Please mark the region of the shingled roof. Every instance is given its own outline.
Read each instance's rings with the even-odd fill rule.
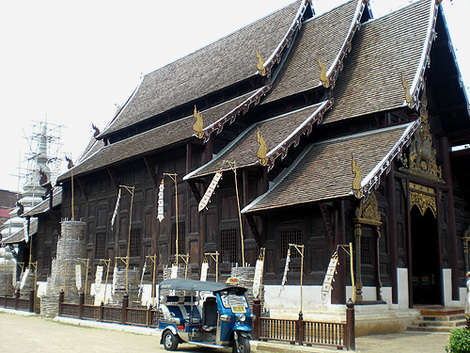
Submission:
[[[346,61],[344,70],[339,77],[333,93],[335,104],[325,117],[325,123],[329,123],[381,111],[389,110],[406,106],[405,91],[402,81],[402,74],[410,87],[411,95],[416,97],[420,87],[428,58],[433,36],[434,26],[438,8],[434,0],[421,0],[383,17],[365,23],[357,33],[353,42],[352,50]]]
[[[257,61],[255,54],[257,49],[265,60],[271,57],[276,50],[295,20],[300,7],[304,6],[304,0],[298,1],[219,40],[199,50],[144,76],[143,80],[131,99],[101,136],[104,136],[117,131],[178,106],[258,74],[256,67]]]
[[[259,146],[257,140],[257,130],[259,129],[268,147],[267,156],[273,164],[276,158],[285,156],[289,147],[294,144],[297,145],[301,135],[310,132],[314,123],[321,119],[323,115],[330,105],[329,101],[320,103],[285,114],[254,124],[239,136],[208,163],[185,176],[184,180],[195,178],[214,173],[220,170],[228,170],[230,169],[223,160],[235,161],[237,167],[240,168],[258,164],[257,153]]]
[[[25,237],[24,228],[20,228],[16,232],[1,240],[1,244],[5,245],[8,244],[13,244],[23,242]],[[31,218],[30,223],[30,227],[29,231],[31,236],[36,234],[38,230],[38,219],[36,218]]]
[[[48,196],[47,198],[23,214],[22,217],[33,216],[44,213],[48,211],[49,211],[49,207],[50,203],[49,198]],[[62,187],[55,187],[53,191],[53,207],[55,207],[59,206],[62,202]]]
[[[378,181],[381,175],[389,167],[391,162],[401,151],[419,125],[420,120],[404,125],[338,138],[316,143],[309,146],[304,151],[289,168],[279,175],[271,188],[244,208],[241,213],[247,213],[337,198],[351,196],[353,176],[351,167],[352,153],[360,169],[362,177],[361,185],[366,194]]]
[[[356,31],[360,26],[360,19],[366,5],[362,0],[352,0],[326,13],[305,22],[295,45],[272,91],[263,102],[263,104],[285,97],[321,86],[320,76],[321,70],[317,60],[319,59],[325,67],[327,75],[333,85],[338,71],[342,69],[342,63],[347,51],[351,48],[351,42]]]
[[[88,153],[86,158],[73,168],[73,175],[80,175],[112,165],[116,163],[166,147],[185,140],[191,138],[193,134],[193,125],[195,121],[193,116],[189,116],[179,120],[166,124],[148,131],[115,143],[102,147],[92,154]],[[200,112],[204,120],[204,124],[210,124],[227,114],[252,94],[254,92],[250,92],[246,94],[204,111]],[[58,181],[62,181],[71,176],[70,170],[58,177]]]

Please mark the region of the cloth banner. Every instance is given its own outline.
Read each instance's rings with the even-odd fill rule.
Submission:
[[[146,263],[145,261],[142,271],[141,278],[139,287],[138,296],[139,298],[142,295],[143,291],[143,281],[146,269]]]
[[[29,236],[27,223],[28,223],[27,219],[24,219],[23,224],[24,228],[23,232],[24,230],[24,240],[27,244],[29,240]]]
[[[76,264],[75,267],[75,277],[77,290],[80,291],[82,287],[81,270],[81,264]]]
[[[331,289],[332,282],[334,281],[334,277],[336,273],[336,270],[338,262],[338,257],[337,252],[334,252],[330,260],[324,279],[321,290],[321,297],[322,303],[326,302],[327,295],[328,295]]]
[[[287,274],[289,270],[290,256],[290,248],[289,248],[287,253],[285,265],[284,272],[281,284],[281,286],[280,295],[283,290],[285,285],[285,284],[287,281]]]
[[[209,186],[201,200],[198,207],[198,211],[201,212],[207,205],[218,183],[222,176],[222,171],[218,171],[214,176]]]
[[[99,286],[100,286],[102,282],[103,270],[103,266],[97,266],[95,278],[95,284]]]
[[[207,281],[208,267],[208,262],[204,261],[201,266],[201,270],[200,281]]]
[[[172,265],[170,277],[170,279],[176,279],[177,277],[178,270],[178,266],[176,265]]]
[[[121,195],[121,187],[120,189],[119,187],[118,194],[116,202],[114,211],[112,216],[111,223],[111,229],[112,231],[115,223],[115,219],[116,219],[119,207]]]
[[[158,219],[160,223],[164,218],[164,180],[162,179],[159,187],[158,200],[157,219]]]
[[[21,279],[20,285],[20,289],[21,291],[24,287],[27,279],[29,275],[30,270],[28,267],[23,273],[23,275]]]
[[[118,271],[118,267],[116,266],[114,266],[113,276],[112,285],[112,293],[114,296],[116,287],[117,281]]]
[[[101,305],[102,301],[105,304],[112,302],[111,285],[112,284],[101,284],[97,285],[96,283],[92,283],[91,286],[90,291],[90,295],[94,297],[94,305],[97,306]],[[105,291],[106,293],[106,298],[105,295]]]
[[[256,261],[254,278],[253,285],[253,294],[254,298],[258,298],[260,294],[261,282],[262,278],[263,266],[264,260],[259,259]]]

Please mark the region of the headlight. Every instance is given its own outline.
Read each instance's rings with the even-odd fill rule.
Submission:
[[[246,315],[245,314],[241,314],[239,317],[239,321],[244,322],[246,319]]]
[[[226,314],[222,314],[220,317],[220,318],[222,321],[226,321],[227,322],[231,320],[230,316]]]

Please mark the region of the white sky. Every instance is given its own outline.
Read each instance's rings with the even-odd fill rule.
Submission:
[[[217,0],[182,1],[122,0],[80,1],[58,0],[18,0],[0,2],[0,113],[2,124],[0,143],[2,167],[0,173],[0,189],[17,190],[18,181],[16,177],[19,160],[27,145],[24,137],[31,130],[31,121],[46,120],[65,125],[63,150],[77,158],[92,135],[91,121],[102,129],[115,113],[115,104],[122,104],[136,86],[141,73],[150,72],[207,44],[292,2],[288,0],[255,1],[251,0],[223,1]],[[470,75],[470,45],[468,41],[470,5],[470,0],[444,0],[444,5],[462,73],[468,86]],[[411,0],[370,0],[375,17],[407,4]],[[318,13],[340,4],[345,0],[312,0]]]

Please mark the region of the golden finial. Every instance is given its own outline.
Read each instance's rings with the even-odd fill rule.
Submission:
[[[359,199],[363,196],[361,185],[361,174],[360,169],[353,155],[351,155],[352,157],[351,164],[352,168],[352,172],[354,176],[352,184],[352,190],[355,197]]]
[[[257,70],[258,68],[259,73],[263,76],[267,75],[266,74],[266,70],[264,66],[264,62],[261,55],[257,49],[256,53],[256,57],[258,58]]]
[[[262,136],[261,135],[259,128],[257,131],[257,143],[259,144],[259,148],[257,153],[257,157],[259,161],[259,162],[262,166],[266,166],[267,164],[268,159],[266,155],[267,151],[267,146]]]
[[[437,0],[434,2],[438,5],[443,1],[441,0]]]
[[[329,88],[330,86],[330,82],[326,74],[326,70],[324,65],[321,61],[320,59],[317,59],[318,64],[321,70],[320,79],[322,83],[322,84],[325,88]]]
[[[204,137],[203,128],[203,120],[201,115],[198,111],[196,105],[194,107],[194,113],[193,115],[196,120],[196,121],[193,126],[193,130],[196,135],[199,139],[202,139]]]
[[[414,104],[412,97],[410,93],[410,87],[403,74],[401,75],[402,85],[405,91],[405,99],[407,103],[411,108]]]

